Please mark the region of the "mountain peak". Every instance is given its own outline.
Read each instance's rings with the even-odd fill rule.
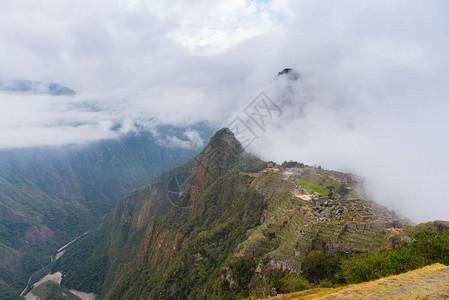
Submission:
[[[291,80],[296,80],[300,77],[299,75],[294,69],[290,68],[284,68],[282,71],[278,72],[277,76],[275,77],[285,77]]]
[[[243,147],[240,142],[236,139],[234,133],[228,128],[222,128],[222,129],[216,132],[209,142],[205,149],[206,151],[206,149],[211,147],[215,149],[215,151],[219,151],[221,152],[225,151],[225,148],[228,147],[229,149],[237,154],[242,152],[243,151]]]
[[[75,91],[67,87],[53,82],[51,83],[46,83],[38,81],[18,80],[9,80],[5,81],[0,81],[0,91],[3,91],[11,93],[20,93],[40,95],[44,95],[61,96],[61,95],[68,96],[73,96],[77,94]]]
[[[239,156],[244,150],[240,142],[235,138],[234,133],[229,130],[229,128],[223,128],[215,133],[199,156],[192,181],[191,188],[193,202],[199,197],[202,192],[206,188],[227,170],[237,165]]]

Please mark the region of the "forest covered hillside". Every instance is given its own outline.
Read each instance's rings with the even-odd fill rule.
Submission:
[[[149,132],[142,132],[138,134],[130,134],[119,139],[105,140],[86,145],[69,145],[61,147],[44,147],[4,150],[0,150],[0,298],[7,299],[16,297],[25,287],[30,276],[39,270],[42,270],[30,279],[30,283],[37,279],[39,274],[48,270],[50,259],[57,249],[85,232],[93,229],[96,223],[115,206],[119,198],[147,183],[162,171],[186,161],[197,153],[198,149],[192,148],[169,147],[163,144]],[[182,137],[183,129],[168,126],[158,129],[168,135]],[[201,125],[199,129],[207,137],[209,129]]]
[[[93,292],[105,299],[216,299],[272,296],[317,287],[332,287],[347,283],[360,282],[415,269],[435,262],[448,263],[448,222],[438,221],[414,226],[387,208],[365,198],[360,178],[353,175],[309,166],[293,161],[278,165],[264,162],[246,152],[228,129],[223,129],[216,133],[202,152],[188,163],[163,173],[150,184],[123,198],[112,212],[103,219],[99,227],[69,250],[55,266],[53,271],[63,271],[65,285],[87,292]]]

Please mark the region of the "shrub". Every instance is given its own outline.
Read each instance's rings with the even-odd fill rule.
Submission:
[[[386,276],[398,274],[420,268],[426,265],[439,262],[448,265],[449,263],[449,232],[438,232],[434,230],[428,229],[423,231],[418,232],[413,235],[414,241],[406,245],[403,245],[396,249],[391,251],[354,257],[344,262],[342,266],[345,279],[349,283],[357,283],[380,278]]]
[[[308,289],[310,284],[306,278],[302,276],[295,273],[290,273],[283,278],[281,282],[281,289],[285,292],[290,292],[288,293],[301,291],[307,289]]]
[[[281,165],[282,168],[290,168],[298,167],[302,167],[306,166],[302,163],[295,161],[289,160],[291,161],[284,161]]]
[[[342,282],[341,271],[341,266],[343,258],[339,256],[332,254],[325,254],[320,251],[312,250],[305,258],[302,264],[302,269],[306,278],[311,282],[318,283],[322,281],[326,281],[331,282],[335,284]]]

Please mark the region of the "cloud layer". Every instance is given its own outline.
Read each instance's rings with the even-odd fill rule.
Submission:
[[[449,181],[449,145],[447,140],[449,104],[449,25],[447,1],[439,1],[313,1],[174,1],[169,5],[161,1],[128,0],[116,1],[53,1],[7,0],[0,3],[0,80],[17,79],[56,82],[74,89],[79,95],[68,97],[0,93],[0,148],[7,148],[89,141],[116,136],[143,127],[150,128],[156,124],[188,125],[203,121],[218,127],[226,125],[246,107],[263,90],[282,107],[283,114],[268,125],[249,149],[265,158],[280,161],[293,159],[330,168],[354,172],[366,177],[375,200],[398,209],[415,220],[449,219],[445,183]],[[274,77],[283,67],[293,67],[300,75],[298,82]],[[195,146],[202,139],[188,130],[185,135]],[[167,145],[183,146],[182,142],[171,137],[164,140]]]

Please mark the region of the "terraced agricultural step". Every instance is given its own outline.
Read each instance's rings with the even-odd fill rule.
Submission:
[[[364,247],[369,248],[373,246],[371,242],[370,241],[362,240],[357,239],[352,236],[348,235],[343,235],[338,238],[338,240],[340,240],[354,244]]]
[[[293,218],[296,223],[302,225],[304,224],[304,220],[297,214],[298,215],[294,215]]]
[[[376,235],[377,236],[372,235],[368,235],[365,230],[361,230],[347,229],[345,233],[345,235],[349,235],[354,236],[358,238],[364,239],[370,241],[381,241],[383,240],[380,236]]]
[[[364,235],[358,234],[357,233],[352,235],[354,238],[361,239],[369,241],[373,243],[377,243],[378,239],[372,238],[374,237],[369,237]]]

